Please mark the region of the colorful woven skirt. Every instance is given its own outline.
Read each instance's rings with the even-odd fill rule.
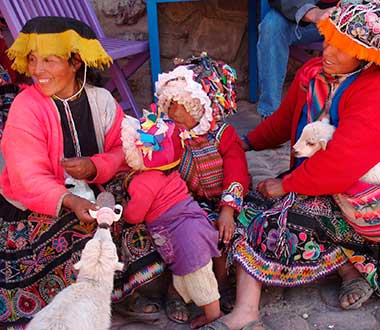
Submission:
[[[245,206],[239,217],[240,221],[236,229],[229,255],[230,262],[236,261],[242,266],[244,270],[257,280],[268,285],[292,287],[309,283],[335,271],[349,260],[375,290],[379,291],[379,245],[366,241],[350,227],[343,217],[338,207],[330,197],[324,196],[313,197],[293,194],[293,200],[289,200],[290,195],[280,199],[267,200],[257,192],[250,192],[245,200]]]
[[[60,291],[75,281],[76,275],[72,267],[80,258],[81,251],[86,243],[94,234],[97,222],[81,225],[73,212],[63,210],[58,218],[34,213],[29,211],[23,212],[11,205],[0,194],[0,328],[26,322],[50,301]],[[125,263],[124,272],[116,272],[113,296],[113,301],[117,301],[130,294],[137,288],[155,278],[163,272],[164,264],[155,250],[150,237],[144,225],[129,228],[121,221],[114,224],[112,230],[113,239],[118,248],[120,260]]]

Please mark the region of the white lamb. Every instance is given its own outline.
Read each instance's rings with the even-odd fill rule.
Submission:
[[[316,152],[321,149],[326,150],[327,142],[332,139],[335,130],[334,126],[328,123],[321,121],[317,121],[308,124],[305,126],[300,137],[293,147],[293,152],[296,158],[306,157],[310,157]],[[360,178],[360,182],[361,181],[372,184],[380,184],[380,163],[376,164],[376,165]]]
[[[106,330],[110,328],[111,324],[111,294],[113,287],[113,281],[115,270],[123,270],[123,264],[119,262],[115,244],[113,243],[109,227],[109,213],[100,212],[108,207],[102,207],[98,212],[98,228],[93,238],[87,242],[82,252],[81,259],[73,267],[79,271],[76,282],[63,290],[44,308],[39,312],[35,316],[25,329],[30,330]],[[115,214],[113,219],[117,221],[121,214]],[[105,220],[99,219],[101,213]]]

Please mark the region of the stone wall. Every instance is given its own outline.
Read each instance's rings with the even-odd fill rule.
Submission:
[[[223,60],[235,68],[238,74],[238,98],[243,99],[248,97],[248,38],[247,34],[248,0],[200,0],[202,1],[175,3],[163,3],[159,5],[159,24],[161,56],[161,66],[164,71],[172,68],[172,57],[187,57],[205,50],[214,58]],[[100,21],[107,35],[132,40],[148,40],[147,20],[145,6],[145,0],[91,0],[96,10]],[[150,63],[146,62],[131,78],[129,82],[139,105],[145,107],[153,100],[151,80]]]

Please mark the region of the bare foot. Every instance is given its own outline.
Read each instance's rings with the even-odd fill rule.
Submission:
[[[189,319],[190,315],[190,313],[186,305],[182,299],[171,284],[169,287],[165,303],[165,309],[167,316],[170,320],[180,324],[187,323]]]
[[[339,274],[342,279],[342,284],[340,289],[339,298],[340,304],[343,309],[357,309],[372,296],[373,290],[368,283],[360,274],[351,264],[346,264],[339,269]]]
[[[259,319],[259,311],[254,311],[248,306],[246,307],[235,307],[232,313],[226,315],[219,319],[223,322],[228,326],[230,330],[239,330],[243,328],[244,326],[253,321]]]
[[[196,329],[204,325],[213,321],[215,320],[208,320],[205,315],[206,314],[202,314],[191,321],[190,326],[191,329]],[[221,313],[219,317],[223,316],[224,314],[225,313]]]
[[[202,314],[191,321],[190,326],[191,329],[196,329],[206,324],[207,322],[206,316],[203,314]]]

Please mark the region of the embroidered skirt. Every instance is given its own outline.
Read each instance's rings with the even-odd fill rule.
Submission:
[[[193,199],[189,197],[171,208],[152,222],[147,225],[155,243],[157,249],[173,274],[180,276],[186,275],[195,271],[203,267],[209,263],[211,258],[220,256],[217,246],[218,244],[218,232],[207,218],[205,213]]]
[[[350,226],[344,219],[339,209],[330,196],[310,197],[296,194],[294,201],[289,206],[285,222],[281,214],[286,202],[285,198],[268,200],[257,192],[250,192],[245,200],[245,206],[239,218],[241,223],[236,228],[232,246],[229,252],[229,260],[238,262],[246,272],[259,281],[269,285],[290,287],[309,283],[334,271],[347,262],[352,262],[356,268],[377,292],[379,292],[379,245],[366,241],[358,234]]]
[[[96,223],[81,225],[73,212],[63,210],[58,218],[34,213],[27,211],[21,211],[10,204],[0,195],[0,326],[10,326],[20,323],[25,323],[42,308],[59,292],[74,281],[76,275],[72,267],[80,258],[81,251],[86,243],[95,233]],[[159,255],[153,248],[153,244],[145,226],[126,227],[125,222],[121,221],[114,224],[112,230],[113,239],[118,248],[120,259],[125,265],[123,272],[116,272],[113,296],[113,301],[119,300],[131,293],[138,287],[155,278],[163,272],[164,265]],[[114,193],[122,193],[121,185],[122,179],[118,179],[108,185],[106,189]]]

